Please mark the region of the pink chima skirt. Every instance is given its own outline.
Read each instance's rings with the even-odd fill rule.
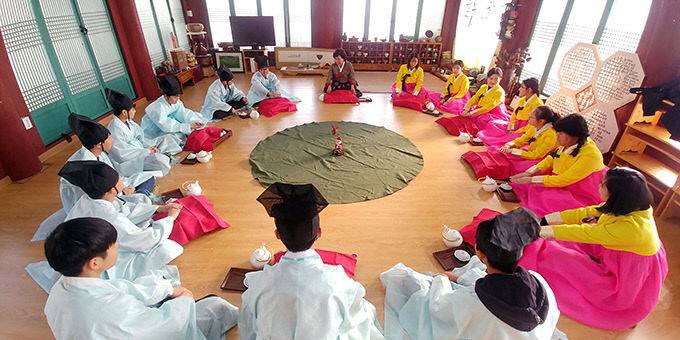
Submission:
[[[441,104],[441,93],[433,91],[428,91],[427,97],[436,107],[442,111],[454,114],[459,114],[463,111],[464,107],[467,103],[470,98],[470,94],[469,91],[461,98],[450,101],[444,105]]]
[[[486,127],[486,128],[477,135],[484,143],[490,146],[503,146],[504,144],[522,136],[524,133],[512,132],[508,132],[507,128],[509,121],[499,119],[491,121]],[[527,125],[527,120],[517,120],[515,124],[517,130]]]
[[[507,122],[510,120],[510,116],[508,114],[504,103],[502,103],[497,106],[486,113],[475,116],[471,118],[475,123],[480,130],[480,131],[477,135],[485,130],[492,121],[498,120]],[[477,105],[471,107],[471,111],[477,109]]]
[[[505,179],[513,175],[523,172],[532,166],[540,162],[540,159],[527,159],[506,153],[502,153],[496,150],[490,148],[486,151],[479,152],[469,151],[460,156],[468,162],[473,169],[477,178],[482,178],[488,176],[494,179]]]
[[[427,90],[424,86],[421,85],[421,88],[417,96],[420,97],[427,99],[427,94],[432,91]],[[416,84],[416,83],[405,83],[406,91],[407,92],[411,94],[412,94],[415,88]],[[391,86],[392,92],[392,97],[393,101],[396,97],[396,82]]]
[[[603,202],[599,194],[599,186],[608,169],[606,166],[604,169],[592,173],[578,182],[572,184],[564,187],[547,187],[540,184],[521,184],[511,183],[514,191],[520,199],[520,205],[531,210],[539,216],[543,216],[550,213],[589,206],[599,204]]]
[[[657,304],[661,287],[668,272],[668,265],[663,244],[655,255],[645,256],[626,251],[606,249],[602,245],[560,241],[547,241],[540,238],[525,247],[523,255],[519,262],[520,266],[537,272],[543,276],[555,294],[559,310],[570,318],[589,326],[606,329],[625,329],[633,326],[645,318]],[[464,240],[473,245],[478,224],[501,213],[488,209],[483,209],[470,224],[460,230]]]

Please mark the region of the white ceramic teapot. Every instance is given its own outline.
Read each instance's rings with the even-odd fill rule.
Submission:
[[[480,181],[482,185],[482,189],[487,192],[492,192],[496,190],[498,186],[497,182],[493,179],[488,176],[487,175],[484,179],[480,178],[479,181]]]
[[[460,143],[465,143],[469,142],[470,138],[471,138],[469,134],[467,133],[461,132],[458,139]]]
[[[198,180],[194,181],[196,182],[191,183],[186,186],[185,192],[187,196],[194,195],[199,195],[202,193],[202,189],[200,185]]]
[[[435,107],[433,103],[432,102],[428,102],[426,105],[426,109],[429,111],[434,111],[435,109]]]
[[[202,151],[201,151],[195,156],[197,156],[197,160],[202,163],[205,163],[209,161],[212,157],[212,152]]]
[[[253,267],[257,269],[262,269],[272,259],[273,255],[264,242],[252,253],[250,258],[250,262]]]
[[[445,243],[447,247],[451,248],[460,246],[462,244],[463,240],[462,236],[457,230],[449,228],[447,225],[444,225],[444,229],[442,233],[443,242]]]

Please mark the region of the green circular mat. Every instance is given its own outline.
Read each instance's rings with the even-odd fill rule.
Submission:
[[[386,128],[362,123],[340,121],[342,122],[315,122],[292,127],[276,133],[259,142],[250,155],[253,176],[265,187],[276,182],[295,184],[303,184],[312,183],[323,195],[329,203],[350,203],[378,198],[395,192],[406,186],[423,168],[423,156],[416,146],[409,140],[403,136]],[[339,156],[331,155],[338,135],[332,135],[332,123],[337,125],[344,144],[345,155]]]

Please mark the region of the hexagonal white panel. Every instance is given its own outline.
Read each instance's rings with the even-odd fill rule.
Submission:
[[[566,115],[579,112],[576,101],[572,92],[563,90],[555,94],[546,100],[546,105],[548,106],[561,116],[566,116]]]
[[[601,152],[605,153],[609,151],[618,133],[618,126],[614,112],[607,104],[600,104],[592,107],[581,113],[587,123],[591,138],[597,145]]]
[[[630,88],[640,86],[644,77],[644,72],[640,60],[636,54],[620,51],[611,56],[599,67],[595,82],[595,90],[598,101],[612,105],[613,109],[617,108],[634,99],[636,95],[629,92]]]
[[[561,86],[573,90],[580,88],[591,82],[601,60],[596,45],[583,43],[578,43],[565,54],[558,72],[558,76]]]
[[[561,89],[547,100],[546,104],[562,116],[573,113],[580,113],[587,121],[591,137],[602,152],[609,152],[619,131],[614,110],[634,99],[636,95],[628,93],[630,88],[640,86],[644,77],[644,71],[637,55],[632,53],[618,51],[602,63],[596,45],[583,43],[578,43],[564,55],[559,71]]]

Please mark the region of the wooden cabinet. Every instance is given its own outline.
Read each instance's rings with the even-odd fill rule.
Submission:
[[[343,41],[340,46],[346,51],[348,59],[353,65],[356,70],[397,70],[402,64],[406,64],[408,56],[411,52],[417,52],[420,58],[421,67],[427,72],[438,65],[441,57],[441,43],[415,42],[355,42]]]
[[[661,218],[670,216],[674,211],[676,215],[680,210],[680,181],[678,177],[680,170],[680,142],[670,139],[670,134],[667,129],[658,124],[660,117],[674,104],[668,101],[663,101],[654,116],[643,117],[642,96],[638,96],[636,105],[610,161],[608,166],[624,165],[633,167],[642,172],[646,177],[650,188],[654,196],[655,214]]]

